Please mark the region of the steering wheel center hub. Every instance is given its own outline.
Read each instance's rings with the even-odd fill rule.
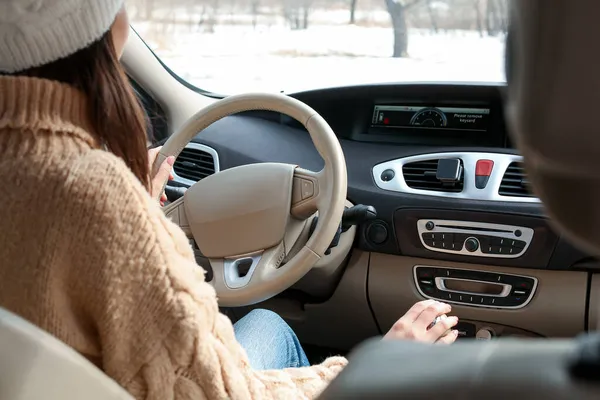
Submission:
[[[218,258],[238,256],[256,252],[275,246],[283,240],[290,214],[294,173],[296,166],[276,163],[263,163],[246,165],[229,169],[204,179],[187,190],[184,199],[185,209],[192,233],[203,255],[209,258]]]

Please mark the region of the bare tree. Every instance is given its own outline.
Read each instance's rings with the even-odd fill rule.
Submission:
[[[283,15],[286,21],[291,28],[295,30],[302,29],[308,29],[309,21],[310,11],[312,4],[312,0],[283,0]]]
[[[423,0],[414,0],[410,1],[406,0],[385,0],[386,7],[391,18],[394,34],[394,42],[393,57],[407,57],[408,53],[408,31],[406,13],[413,7],[421,3]]]
[[[350,0],[350,18],[349,23],[351,24],[355,24],[356,18],[355,18],[357,3],[359,1],[355,0]]]
[[[474,0],[473,3],[476,15],[476,23],[477,29],[480,35],[480,37],[484,37],[484,32],[483,15],[481,9],[481,1],[479,0]]]
[[[252,0],[251,4],[251,8],[252,20],[253,29],[256,29],[257,23],[258,18],[259,14],[260,0]]]
[[[430,17],[431,22],[431,26],[434,33],[438,33],[439,29],[438,28],[437,18],[435,12],[435,11],[432,5],[432,0],[427,0],[427,10]]]

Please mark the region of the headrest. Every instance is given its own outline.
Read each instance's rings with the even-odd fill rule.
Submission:
[[[519,0],[512,3],[507,54],[507,77],[508,81],[506,113],[509,127],[514,140],[525,159],[526,170],[535,194],[541,199],[552,222],[576,244],[593,254],[600,254],[600,214],[600,28],[598,20],[600,13],[600,0]]]

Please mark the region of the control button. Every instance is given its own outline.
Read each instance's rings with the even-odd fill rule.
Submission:
[[[440,299],[441,300],[452,300],[452,297],[451,299],[452,294],[450,292],[444,291],[437,291],[436,298]]]
[[[434,238],[434,234],[432,233],[422,233],[422,236],[423,240],[433,240]]]
[[[522,249],[526,246],[526,242],[525,241],[517,240],[512,240],[511,242],[510,240],[510,245],[513,247]]]
[[[431,221],[428,221],[425,226],[426,229],[430,231],[434,229],[435,228],[435,224]]]
[[[475,185],[477,189],[483,189],[486,187],[490,177],[488,176],[477,176],[476,174],[475,179]]]
[[[490,254],[501,254],[501,251],[502,247],[500,246],[491,246],[491,249]]]
[[[494,163],[492,160],[486,160],[482,159],[477,161],[476,165],[475,178],[475,184],[477,189],[483,189],[486,187],[493,169]]]
[[[513,296],[511,295],[507,297],[498,297],[496,301],[496,305],[503,307],[514,307],[519,306],[523,304],[527,298],[527,296]]]
[[[308,180],[302,179],[301,188],[301,196],[302,200],[304,200],[314,196],[314,184],[312,181]]]
[[[470,252],[475,252],[479,247],[479,242],[476,238],[470,237],[465,242],[465,249]]]
[[[416,271],[417,277],[420,279],[432,279],[434,276],[434,270],[431,268],[422,267],[418,267]]]
[[[422,286],[421,288],[425,294],[429,296],[434,297],[434,295],[437,290],[435,286]]]
[[[479,240],[480,246],[483,250],[483,248],[490,245],[492,237],[488,236],[482,236],[478,235],[476,238]]]
[[[463,247],[463,244],[461,243],[456,243],[454,242],[450,244],[449,250],[457,251],[461,251]]]
[[[476,334],[476,339],[479,340],[491,340],[494,335],[493,331],[489,328],[483,328],[479,330],[478,330]]]
[[[382,172],[380,177],[382,181],[387,182],[391,181],[395,176],[395,171],[391,169],[387,169]]]
[[[441,240],[445,243],[453,243],[454,239],[454,235],[451,233],[441,233]]]
[[[453,234],[454,238],[453,239],[454,243],[458,243],[463,244],[467,238],[469,236],[465,234],[455,233]]]
[[[487,296],[483,296],[483,305],[495,307],[493,306],[499,306],[499,304],[497,304],[497,297]]]
[[[383,223],[374,223],[369,226],[367,233],[367,237],[372,243],[377,244],[382,244],[387,240],[388,236],[388,231],[386,227]]]
[[[523,250],[510,246],[502,246],[501,249],[500,254],[504,254],[513,255],[518,254]]]
[[[490,244],[493,246],[507,246],[511,245],[512,239],[509,239],[501,237],[490,237]]]
[[[522,236],[522,231],[520,230],[516,230],[514,233],[515,236],[518,237]]]
[[[528,291],[532,289],[533,285],[533,283],[529,281],[522,281],[513,285],[513,286],[515,289]]]

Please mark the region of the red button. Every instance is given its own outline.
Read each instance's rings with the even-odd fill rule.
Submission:
[[[489,177],[491,174],[493,169],[494,163],[492,160],[478,160],[476,164],[476,176],[485,176]]]

